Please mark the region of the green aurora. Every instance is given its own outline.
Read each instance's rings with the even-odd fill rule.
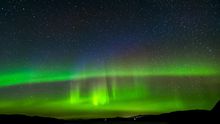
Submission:
[[[196,63],[198,64],[190,63],[181,63],[178,65],[165,65],[141,66],[139,65],[127,67],[119,66],[115,66],[106,68],[106,67],[102,68],[95,66],[99,69],[94,69],[94,68],[81,71],[82,70],[78,71],[77,70],[73,71],[69,69],[65,68],[53,69],[55,68],[48,68],[46,67],[42,69],[22,69],[15,71],[11,71],[7,72],[1,71],[0,74],[0,86],[6,86],[22,84],[34,83],[49,82],[65,81],[72,80],[77,80],[93,78],[106,77],[125,77],[134,76],[138,77],[159,76],[207,76],[218,75],[220,72],[218,68],[212,64],[206,64]]]
[[[197,64],[187,63],[189,64],[150,66],[142,66],[126,68],[122,66],[118,67],[114,67],[91,69],[76,72],[66,69],[50,70],[48,67],[41,70],[21,70],[14,72],[13,71],[5,73],[2,70],[0,78],[0,83],[1,89],[5,89],[3,94],[7,94],[11,97],[4,97],[1,95],[0,105],[1,113],[12,114],[22,113],[21,114],[45,116],[60,118],[85,118],[108,117],[122,116],[125,117],[140,114],[155,114],[177,110],[198,109],[211,109],[211,108],[219,98],[220,91],[219,90],[219,69],[211,64]],[[24,89],[39,87],[39,89],[32,91],[20,91],[19,88],[21,85]],[[53,89],[53,85],[57,85],[60,84],[64,84],[64,86],[60,85],[52,93],[47,91]],[[68,86],[68,89],[62,90],[61,94],[55,92],[65,86]],[[12,90],[6,90],[14,87],[15,93],[4,93]],[[41,93],[40,91],[45,91]]]
[[[0,0],[0,114],[23,114],[29,116],[38,116],[68,119],[72,119],[120,117],[124,117],[140,115],[159,114],[175,111],[199,109],[210,110],[220,99],[220,0]]]

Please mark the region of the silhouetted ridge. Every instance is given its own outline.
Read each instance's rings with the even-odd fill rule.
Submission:
[[[0,124],[62,124],[65,122],[62,120],[57,119],[53,118],[45,117],[34,116],[18,115],[2,115],[1,113],[0,118]]]
[[[220,101],[218,101],[212,110],[212,112],[215,112],[220,114]]]
[[[220,100],[213,108],[211,111],[205,110],[197,110],[179,111],[157,115],[141,115],[128,118],[123,118],[119,117],[115,118],[109,118],[89,119],[85,120],[81,119],[75,120],[63,120],[52,118],[33,116],[34,117],[23,115],[0,115],[0,124],[28,124],[85,124],[114,124],[162,124],[180,124],[197,123],[195,124],[202,123],[207,123],[205,124],[214,123],[220,123],[219,113],[220,107]]]

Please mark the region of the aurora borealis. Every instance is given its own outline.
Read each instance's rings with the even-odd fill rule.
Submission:
[[[174,111],[194,109],[211,109],[216,102],[220,99],[220,41],[220,14],[219,10],[220,4],[217,0],[186,1],[164,0],[141,1],[127,0],[73,0],[45,0],[41,1],[29,0],[2,0],[0,3],[0,114],[17,114],[34,115],[67,119],[74,118],[88,118],[128,116],[143,114],[157,114]]]

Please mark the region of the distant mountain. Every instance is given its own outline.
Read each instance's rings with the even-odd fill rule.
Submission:
[[[0,124],[63,124],[66,122],[63,120],[61,120],[53,118],[44,117],[34,116],[18,115],[0,115]]]
[[[220,101],[217,102],[217,103],[211,111],[216,113],[220,114]]]
[[[220,100],[213,108],[211,111],[203,110],[195,110],[183,111],[179,111],[157,115],[141,115],[128,118],[119,118],[121,117],[115,118],[106,118],[82,120],[63,120],[52,118],[34,116],[18,115],[0,115],[0,124],[51,124],[100,124],[128,124],[178,124],[182,123],[186,124],[191,123],[208,123],[206,124],[213,123],[220,123]]]

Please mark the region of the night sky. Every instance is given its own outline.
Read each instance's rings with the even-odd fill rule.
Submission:
[[[220,99],[220,2],[217,0],[164,0],[0,0],[0,114],[20,114],[44,116],[59,118],[85,118],[108,117],[120,116],[124,117],[141,114],[158,114],[172,111],[194,109],[211,109],[214,104]]]

